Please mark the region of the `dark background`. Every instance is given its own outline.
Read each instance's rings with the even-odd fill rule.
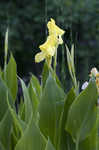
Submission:
[[[88,75],[92,67],[97,66],[95,67],[99,68],[99,0],[42,0],[8,0],[10,1],[5,0],[1,0],[0,3],[0,62],[2,69],[3,67],[4,41],[4,38],[7,27],[9,28],[9,51],[12,51],[13,54],[17,63],[18,75],[23,78],[24,77],[28,78],[30,73],[31,72],[40,78],[41,73],[42,69],[43,63],[35,64],[34,59],[35,54],[39,51],[39,45],[43,43],[46,39],[47,33],[46,25],[50,18],[54,18],[59,26],[66,31],[66,33],[63,38],[65,43],[69,46],[73,43],[75,44],[75,61],[77,78],[82,82],[88,79]],[[62,47],[60,45],[58,52],[58,60],[57,71],[60,78],[63,83],[64,87],[68,86],[70,83],[63,81],[70,80],[68,73],[66,59],[66,52],[64,44]]]

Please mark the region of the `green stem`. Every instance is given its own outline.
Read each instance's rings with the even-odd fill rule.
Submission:
[[[56,50],[54,58],[54,72],[56,73],[57,60],[57,47]]]

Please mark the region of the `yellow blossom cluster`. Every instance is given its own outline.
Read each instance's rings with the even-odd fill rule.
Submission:
[[[50,66],[51,62],[52,56],[54,56],[56,51],[57,51],[58,45],[63,43],[62,36],[64,33],[64,31],[58,27],[55,23],[54,19],[51,18],[51,22],[50,20],[47,25],[48,29],[48,32],[49,34],[45,43],[39,46],[39,47],[41,51],[42,52],[37,53],[35,57],[35,62],[39,63],[40,62],[44,60],[45,58],[47,62]]]

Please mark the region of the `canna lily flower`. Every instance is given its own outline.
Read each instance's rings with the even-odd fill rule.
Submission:
[[[61,35],[62,36],[65,32],[65,31],[59,28],[55,23],[54,19],[51,18],[51,22],[50,20],[47,25],[49,31],[49,35],[54,34],[56,34],[56,36]]]
[[[36,54],[35,58],[35,62],[38,62],[36,63],[43,61],[45,58],[50,66],[52,56],[54,56],[57,49],[58,44],[58,40],[56,36],[55,35],[51,35],[49,36],[48,37],[45,43],[39,46],[39,47],[41,51],[40,53]]]
[[[52,18],[51,21],[48,22],[47,26],[49,31],[49,35],[45,43],[39,46],[39,47],[41,51],[42,52],[37,53],[35,57],[35,62],[39,63],[40,62],[44,60],[45,58],[49,66],[51,63],[52,57],[54,56],[57,51],[58,45],[63,43],[62,37],[61,37],[64,33],[65,32],[56,25],[54,20]]]
[[[55,52],[55,47],[57,47],[59,42],[58,43],[58,38],[54,35],[49,35],[45,43],[39,46],[40,50],[42,51],[46,51],[47,54],[53,56]]]
[[[50,20],[47,25],[49,31],[49,35],[52,35],[53,34],[57,36],[59,44],[62,44],[63,42],[62,37],[61,37],[65,32],[65,31],[59,28],[55,23],[54,19],[51,18],[51,22]]]

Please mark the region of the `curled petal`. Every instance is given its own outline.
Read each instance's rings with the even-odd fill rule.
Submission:
[[[41,51],[45,51],[50,47],[56,47],[57,43],[58,45],[58,40],[56,36],[55,35],[52,35],[48,36],[48,37],[45,43],[39,46],[39,47]]]
[[[40,62],[44,60],[45,58],[45,53],[41,52],[39,54],[38,52],[35,56],[35,62],[39,63]]]
[[[65,32],[65,31],[58,27],[55,23],[54,19],[51,18],[51,22],[50,20],[47,25],[49,31],[49,35],[54,34],[56,34],[56,36],[61,35],[62,36]]]

